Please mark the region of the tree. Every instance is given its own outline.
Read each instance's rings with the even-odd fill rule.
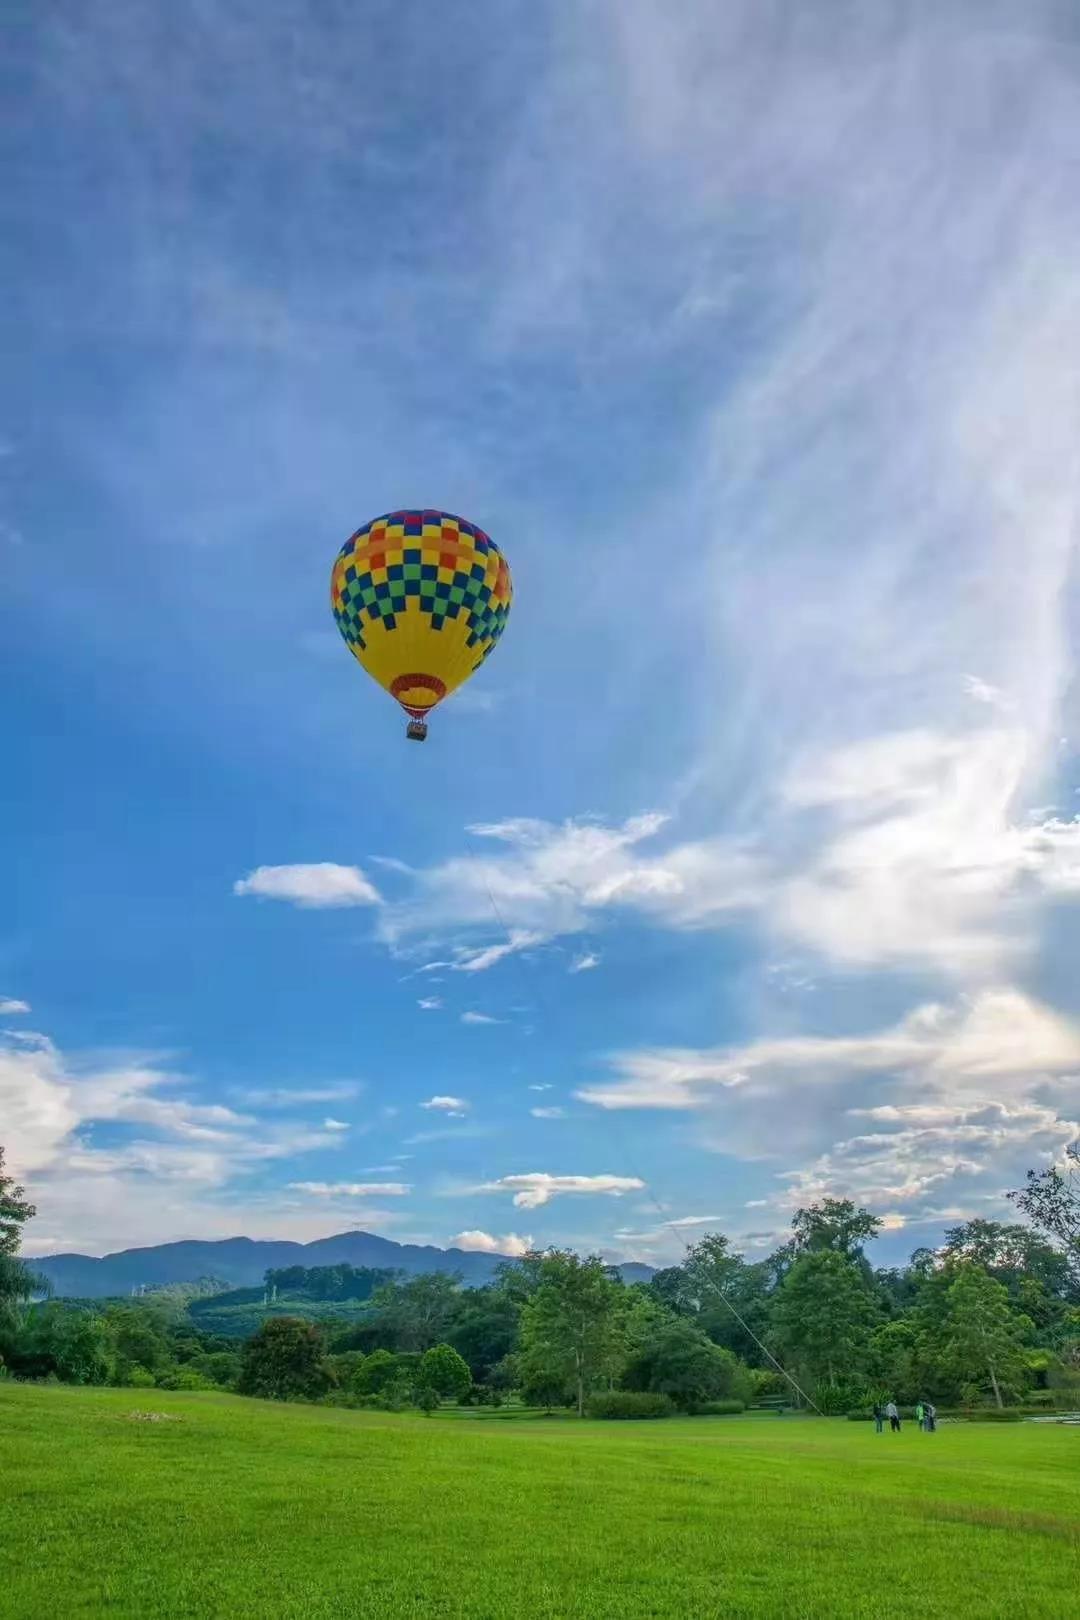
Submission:
[[[352,1381],[354,1392],[358,1394],[379,1394],[399,1373],[398,1356],[383,1347],[373,1351],[365,1357],[355,1370]]]
[[[729,1398],[745,1399],[749,1391],[749,1376],[731,1353],[715,1344],[692,1323],[677,1318],[668,1320],[630,1358],[621,1381],[626,1389],[668,1394],[677,1406],[688,1410],[707,1401]]]
[[[468,1363],[449,1345],[444,1343],[433,1346],[424,1353],[420,1361],[417,1376],[418,1387],[432,1389],[437,1397],[454,1398],[462,1394],[471,1386],[472,1376]]]
[[[24,1188],[4,1172],[4,1149],[0,1145],[0,1328],[13,1330],[17,1324],[20,1307],[43,1287],[42,1283],[18,1257],[23,1225],[37,1213],[35,1207],[26,1201]]]
[[[796,1260],[778,1290],[772,1313],[772,1324],[784,1346],[807,1376],[832,1386],[849,1382],[864,1369],[871,1335],[879,1312],[858,1262],[839,1249],[828,1247],[805,1252]]]
[[[1048,1295],[1065,1299],[1075,1291],[1078,1275],[1070,1263],[1069,1255],[1027,1225],[1008,1224],[977,1218],[945,1231],[945,1243],[940,1253],[941,1259],[969,1259],[982,1266],[996,1279],[1007,1286],[1014,1301],[1023,1282],[1036,1284]]]
[[[572,1252],[551,1250],[544,1255],[540,1269],[542,1280],[523,1310],[521,1328],[521,1362],[525,1381],[534,1383],[544,1376],[553,1384],[572,1387],[579,1416],[584,1416],[585,1396],[603,1380],[613,1378],[624,1355],[623,1288],[598,1255],[582,1259]]]
[[[424,1413],[425,1417],[430,1417],[433,1411],[439,1407],[439,1395],[431,1385],[423,1384],[416,1391],[415,1396],[416,1404]]]
[[[1030,1319],[1011,1311],[1007,1289],[976,1263],[964,1260],[953,1267],[945,1299],[945,1313],[936,1330],[942,1359],[963,1381],[982,1383],[988,1379],[997,1407],[1003,1408],[1002,1385],[1013,1392],[1024,1385],[1026,1369],[1021,1347],[1034,1329]]]
[[[458,1294],[454,1319],[446,1332],[446,1341],[453,1346],[469,1365],[474,1379],[479,1383],[486,1381],[492,1368],[514,1349],[517,1342],[520,1307],[506,1290],[498,1286],[463,1290]]]
[[[1040,1172],[1028,1171],[1025,1188],[1008,1194],[1010,1198],[1040,1230],[1048,1234],[1062,1246],[1075,1266],[1080,1264],[1080,1142],[1071,1144],[1066,1151],[1064,1171],[1055,1165]]]
[[[19,1250],[23,1224],[37,1213],[35,1207],[25,1200],[25,1188],[16,1184],[14,1178],[4,1173],[4,1148],[0,1145],[0,1255],[15,1256]]]
[[[863,1245],[878,1235],[882,1226],[881,1219],[851,1200],[826,1197],[819,1203],[797,1210],[792,1220],[793,1243],[796,1254],[809,1252],[832,1251],[850,1259],[862,1259]]]
[[[322,1333],[315,1324],[297,1317],[283,1316],[268,1319],[244,1346],[237,1388],[240,1393],[270,1399],[316,1398],[329,1388],[330,1378],[325,1361],[325,1348]]]
[[[384,1284],[371,1295],[373,1308],[397,1344],[405,1350],[423,1351],[445,1338],[459,1305],[460,1278],[457,1274],[433,1273],[416,1275],[402,1282]]]

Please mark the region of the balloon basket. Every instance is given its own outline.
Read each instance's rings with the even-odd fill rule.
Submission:
[[[427,723],[421,720],[414,719],[409,721],[406,730],[406,735],[409,740],[422,742],[427,739],[428,729]]]

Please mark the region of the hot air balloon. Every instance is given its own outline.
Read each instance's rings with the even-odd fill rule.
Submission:
[[[503,632],[511,605],[512,583],[506,559],[486,533],[462,518],[437,510],[398,511],[376,518],[354,533],[341,549],[332,569],[331,604],[339,630],[359,663],[411,716],[406,735],[421,742],[427,735],[426,718],[435,705],[465,682],[491,653]]]

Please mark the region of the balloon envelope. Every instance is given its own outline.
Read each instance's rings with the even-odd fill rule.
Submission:
[[[512,582],[504,555],[484,531],[460,517],[437,510],[397,511],[372,520],[348,539],[332,566],[331,602],[339,630],[361,666],[412,716],[421,721],[438,702],[466,681],[492,651],[504,630],[512,599]]]

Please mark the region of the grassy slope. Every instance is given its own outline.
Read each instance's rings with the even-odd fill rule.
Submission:
[[[876,1436],[868,1424],[767,1418],[683,1420],[641,1425],[432,1420],[249,1402],[223,1396],[0,1386],[0,1615],[25,1620],[51,1615],[229,1616],[621,1616],[1062,1616],[1080,1585],[1080,1431],[1033,1426],[946,1426],[936,1435]],[[183,1421],[151,1424],[126,1419],[137,1408],[177,1413]]]

